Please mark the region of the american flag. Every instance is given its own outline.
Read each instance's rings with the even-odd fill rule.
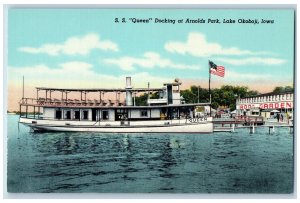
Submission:
[[[209,61],[210,71],[210,73],[221,77],[224,77],[225,73],[225,67],[221,66],[217,66],[216,64],[211,61]]]

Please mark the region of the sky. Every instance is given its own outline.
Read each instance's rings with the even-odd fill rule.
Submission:
[[[211,9],[57,9],[33,9],[9,8],[7,19],[7,47],[8,105],[8,110],[15,110],[22,94],[22,76],[25,76],[25,97],[35,97],[35,87],[90,88],[112,88],[125,87],[125,76],[132,76],[133,87],[146,87],[149,81],[151,87],[161,87],[164,82],[171,82],[178,77],[183,83],[183,88],[187,88],[192,85],[199,85],[204,88],[208,88],[208,60],[225,67],[225,77],[212,76],[211,85],[213,89],[224,85],[236,85],[245,86],[263,93],[271,91],[277,86],[293,85],[294,57],[294,11],[288,9],[284,10],[268,9],[249,10]],[[257,19],[260,24],[246,23],[238,23],[238,19],[251,20]],[[186,23],[186,19],[203,19],[206,23]],[[236,23],[223,23],[223,19],[233,19]],[[273,23],[261,23],[261,19],[268,20],[273,20]],[[211,23],[214,19],[219,19],[220,23]],[[152,19],[142,24],[140,20]],[[175,24],[167,20],[175,20]],[[184,23],[179,22],[182,18]],[[119,22],[115,22],[117,17]],[[123,17],[126,22],[122,22]]]

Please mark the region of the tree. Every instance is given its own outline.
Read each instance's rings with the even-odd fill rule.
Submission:
[[[256,96],[260,93],[258,91],[254,91],[252,90],[246,93],[246,97],[251,97]]]
[[[285,86],[285,92],[294,92],[294,88],[290,86]]]
[[[259,94],[259,92],[251,90],[248,90],[248,87],[243,86],[239,86],[223,85],[225,86],[221,86],[221,88],[216,88],[212,90],[212,108],[217,108],[220,106],[225,106],[229,107],[231,111],[235,110],[236,108],[236,99],[239,97],[255,96]]]
[[[149,105],[147,103],[148,97],[148,93],[145,93],[141,95],[136,97],[135,100],[135,105],[138,106],[145,106]],[[158,99],[159,97],[159,93],[157,92],[153,92],[155,93],[150,93],[150,99]]]
[[[236,106],[236,100],[239,96],[241,98],[255,96],[259,94],[259,92],[251,90],[248,89],[248,87],[242,86],[237,86],[225,85],[220,88],[215,88],[211,90],[212,100],[212,108],[216,109],[220,106],[227,106],[231,111],[235,110]],[[194,85],[189,88],[191,89],[181,90],[180,92],[186,103],[198,103],[198,98],[200,103],[205,103],[209,102],[209,93],[208,89],[202,88],[199,86],[194,86]],[[136,105],[147,105],[147,101],[148,95],[144,94],[136,98]],[[158,92],[151,94],[150,98],[159,98],[159,96]],[[199,90],[199,94],[198,93]]]
[[[277,88],[276,86],[272,92],[273,93],[279,94],[283,92],[284,91],[284,87],[277,86]]]
[[[190,90],[181,90],[181,94],[184,99],[185,102],[188,103],[195,103],[196,101],[196,95]]]
[[[293,92],[294,90],[295,89],[291,86],[278,86],[276,87],[275,87],[273,91],[272,92],[272,93],[279,94],[290,92]]]
[[[180,92],[186,103],[198,103],[198,94],[199,96],[199,101],[200,103],[204,103],[209,101],[209,93],[207,89],[202,88],[199,86],[194,86],[194,85],[189,88],[191,89],[185,90],[181,90]],[[199,95],[198,93],[199,90]]]
[[[136,97],[135,100],[135,105],[138,106],[146,106],[147,104],[148,95],[144,93],[144,94],[141,95]]]

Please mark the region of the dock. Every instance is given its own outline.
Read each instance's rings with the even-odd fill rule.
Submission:
[[[235,132],[236,129],[240,129],[244,128],[249,129],[249,134],[253,134],[260,128],[268,128],[269,130],[269,134],[274,133],[276,128],[288,128],[291,135],[294,131],[294,126],[292,122],[288,123],[284,122],[275,122],[273,123],[265,122],[261,119],[215,119],[217,120],[213,120],[214,126],[213,132]]]
[[[224,119],[220,118],[216,119],[213,119],[213,123],[215,124],[224,126],[225,125],[237,125],[239,124],[245,126],[249,126],[253,124],[256,125],[264,125],[265,122],[264,121],[263,117],[257,116],[240,116],[242,117],[228,118]]]
[[[213,132],[235,132],[236,129],[249,129],[249,133],[252,134],[253,134],[260,128],[269,128],[269,134],[274,133],[276,128],[287,128],[289,129],[289,133],[292,134],[294,131],[294,126],[292,125],[263,125],[257,126],[253,125],[249,126],[234,126],[234,125],[230,127],[214,127]]]

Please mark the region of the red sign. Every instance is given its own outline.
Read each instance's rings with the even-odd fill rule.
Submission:
[[[293,108],[293,102],[280,102],[276,103],[264,103],[260,104],[259,108],[262,109],[289,109]],[[240,109],[249,109],[254,108],[254,104],[247,104],[243,105],[240,105]]]
[[[289,109],[293,108],[293,103],[291,102],[280,102],[278,103],[264,103],[260,105],[260,108],[263,109]]]
[[[252,105],[248,104],[250,105],[240,105],[240,109],[249,109],[254,108],[254,107],[253,103]]]

